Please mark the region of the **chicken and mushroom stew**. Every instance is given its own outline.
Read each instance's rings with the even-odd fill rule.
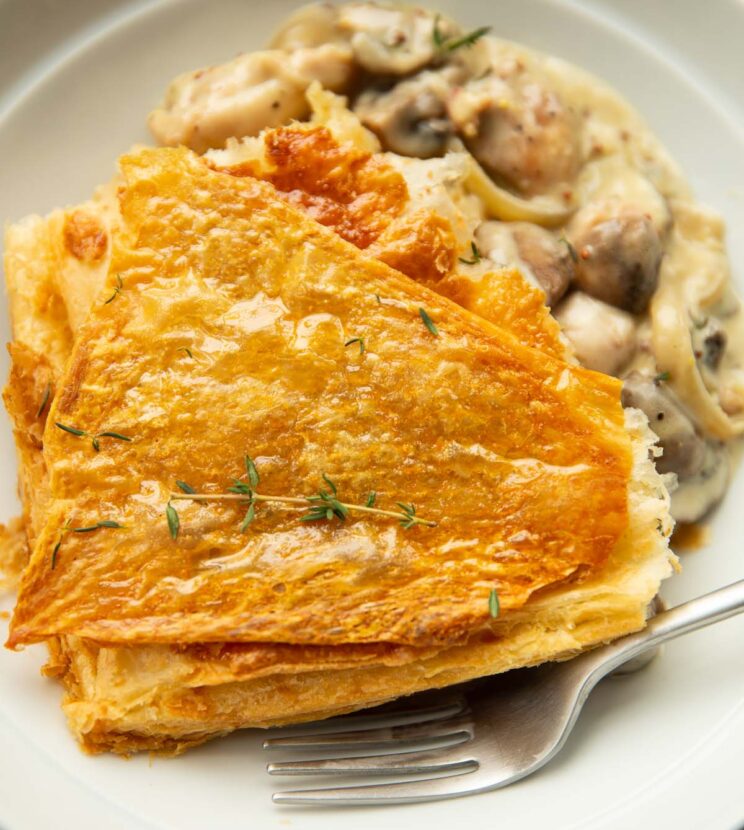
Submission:
[[[457,209],[467,216],[457,268],[464,273],[513,267],[544,294],[544,300],[561,329],[570,356],[588,368],[624,379],[623,405],[643,410],[659,439],[658,467],[673,485],[672,508],[677,521],[692,522],[704,516],[726,491],[735,439],[744,432],[744,326],[741,305],[731,283],[721,218],[696,202],[678,168],[635,111],[603,82],[566,62],[491,35],[486,27],[469,31],[445,16],[423,8],[360,2],[341,5],[318,4],[302,8],[285,21],[266,50],[243,55],[227,63],[188,73],[173,80],[162,106],[150,114],[150,127],[160,144],[188,146],[199,152],[230,151],[231,142],[312,115],[312,90],[319,87],[345,96],[350,111],[376,137],[377,147],[405,177],[411,193],[428,199],[429,190],[413,181],[440,176],[442,183],[459,177]],[[417,174],[413,159],[428,160]]]

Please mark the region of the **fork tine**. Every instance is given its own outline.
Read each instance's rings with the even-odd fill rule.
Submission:
[[[415,774],[454,772],[461,770],[472,771],[478,768],[478,761],[471,757],[466,756],[454,757],[443,756],[440,750],[432,752],[412,752],[381,756],[351,757],[269,763],[266,768],[270,775],[313,775],[328,774],[332,775],[351,774],[389,775],[398,773]]]
[[[272,799],[274,803],[288,805],[318,805],[326,806],[367,805],[372,806],[438,800],[456,797],[490,788],[481,786],[475,780],[468,786],[467,775],[477,769],[477,765],[473,767],[461,767],[453,771],[448,775],[401,782],[330,788],[310,789],[278,792],[273,794]]]
[[[316,735],[352,731],[358,729],[370,729],[382,726],[397,726],[416,723],[422,723],[453,718],[463,714],[467,709],[467,702],[463,697],[428,706],[413,706],[406,708],[381,710],[375,709],[362,713],[347,715],[281,729],[272,729],[273,733],[278,733],[277,737],[291,737],[310,734]]]
[[[467,716],[443,721],[437,721],[367,730],[327,734],[316,734],[273,738],[264,740],[263,749],[289,748],[298,749],[331,749],[339,747],[360,749],[369,748],[391,749],[413,743],[420,745],[433,744],[446,746],[463,742],[472,738],[472,725]]]

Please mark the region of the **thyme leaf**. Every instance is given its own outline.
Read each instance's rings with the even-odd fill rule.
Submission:
[[[196,490],[187,483],[180,480],[176,480],[176,484],[182,492],[189,494],[195,494]]]
[[[171,537],[175,540],[177,539],[180,527],[180,520],[177,512],[170,502],[166,505],[166,517],[169,530]]]
[[[55,422],[55,426],[64,431],[76,436],[87,436],[88,434],[86,431],[60,423],[61,422]]]
[[[244,532],[255,518],[255,505],[252,500],[248,508],[243,521],[241,525],[241,532]]]
[[[62,539],[60,538],[55,545],[52,552],[51,563],[51,568],[53,571],[56,567],[59,550],[62,543]]]
[[[482,256],[475,242],[471,241],[472,258],[468,259],[463,257],[458,258],[461,263],[470,265],[475,264],[481,260]]]
[[[356,337],[347,341],[344,345],[347,347],[355,343],[359,343],[359,353],[364,354],[366,348],[365,341],[363,337]]]
[[[403,511],[400,518],[399,523],[404,529],[409,529],[419,523],[421,522],[416,516],[416,509],[414,505],[400,502],[396,502],[397,506]]]
[[[310,503],[307,513],[300,518],[301,521],[331,520],[335,517],[340,521],[344,521],[349,513],[349,507],[337,499],[337,488],[335,484],[326,473],[322,473],[322,477],[330,489],[330,492],[322,489],[315,495],[307,497],[306,501]]]
[[[72,532],[77,533],[87,533],[92,532],[101,528],[106,528],[121,529],[125,526],[113,520],[103,520],[89,526],[79,527],[74,528],[72,527],[67,528]]]
[[[376,491],[371,491],[367,497],[366,506],[369,507],[374,507],[376,500],[377,495]]]
[[[424,324],[431,334],[435,336],[439,336],[439,332],[437,327],[427,312],[424,308],[420,307],[419,310],[419,314]]]
[[[446,41],[443,45],[447,52],[452,52],[462,47],[470,48],[492,29],[489,25],[484,27],[480,27],[456,39]]]
[[[36,414],[37,419],[41,416],[45,409],[49,401],[51,394],[52,387],[51,383],[48,383]]]
[[[185,352],[188,356],[189,358],[193,359],[193,354],[190,348],[186,347],[180,347],[176,350],[179,352]]]
[[[490,26],[478,28],[458,38],[446,38],[442,33],[439,27],[441,16],[436,15],[432,32],[432,38],[435,46],[441,52],[453,52],[462,47],[470,48],[491,30]]]
[[[123,287],[123,281],[119,273],[116,276],[116,285],[113,293],[104,303],[104,305],[109,304],[120,294]]]
[[[569,255],[574,264],[578,263],[579,259],[578,253],[575,248],[572,244],[563,233],[559,238],[559,242],[560,242],[566,245]]]
[[[245,465],[251,487],[255,489],[260,482],[260,477],[256,467],[253,461],[249,455],[245,455]]]
[[[234,485],[227,488],[228,492],[235,493],[235,494],[244,495],[248,497],[252,496],[252,488],[245,482],[241,480],[237,479],[233,479]]]
[[[127,442],[132,442],[132,438],[113,431],[106,431],[94,434],[84,430],[57,422],[55,422],[55,426],[66,432],[78,437],[87,437],[91,438],[91,443],[94,451],[100,452],[100,444],[99,439],[102,437],[108,437]]]
[[[499,599],[497,593],[495,589],[491,589],[489,596],[488,604],[489,612],[491,618],[498,618],[500,611],[500,604]]]
[[[653,380],[656,385],[669,381],[671,376],[669,371],[666,371],[659,373],[655,376]]]

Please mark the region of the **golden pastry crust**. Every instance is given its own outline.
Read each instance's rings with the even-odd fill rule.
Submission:
[[[219,156],[209,161],[212,166],[231,175],[256,177],[274,184],[281,196],[350,242],[386,264],[516,335],[523,344],[531,346],[564,359],[566,350],[558,324],[545,305],[545,293],[529,283],[517,270],[462,269],[458,255],[460,244],[450,219],[429,208],[418,209],[402,174],[395,169],[387,156],[374,152],[344,119],[339,126],[326,114],[327,126],[310,123],[269,130],[242,149],[255,157],[237,164],[218,164]],[[340,109],[335,95],[316,92],[314,106],[327,105],[335,115]],[[430,162],[406,160],[424,167]],[[356,118],[345,110],[348,119]]]
[[[252,162],[224,169],[226,173],[237,176],[249,176],[269,181],[289,203],[302,209],[320,224],[332,228],[340,237],[364,250],[380,237],[390,222],[399,215],[409,195],[404,178],[378,155],[339,144],[325,127],[308,128],[298,125],[266,131],[263,135],[265,156],[261,163]]]
[[[24,579],[9,642],[15,646],[65,632],[115,642],[259,641],[313,644],[393,642],[420,645],[451,644],[488,625],[488,593],[496,586],[505,613],[522,606],[534,591],[601,568],[626,525],[630,446],[619,401],[619,382],[523,347],[506,333],[375,262],[278,199],[270,185],[213,171],[187,151],[158,149],[125,158],[122,210],[126,236],[111,265],[124,284],[114,303],[98,305],[81,332],[51,419],[95,433],[113,430],[133,438],[130,443],[107,438],[100,454],[86,441],[48,425],[44,438],[54,503]],[[192,503],[181,510],[183,530],[176,542],[169,538],[162,511],[177,477],[200,489],[220,488],[239,472],[246,450],[258,459],[266,493],[311,493],[325,471],[350,495],[377,489],[382,502],[403,496],[440,523],[406,533],[395,525],[351,517],[345,526],[303,524],[286,511],[264,509],[245,535],[236,508]],[[65,522],[80,528],[102,520],[118,520],[125,529],[65,534],[54,567],[50,563]],[[437,338],[423,325],[417,310],[423,306],[440,325]],[[366,337],[364,356],[343,347],[350,336]],[[194,359],[178,353],[180,346],[191,348]]]
[[[534,663],[571,656],[576,651],[643,626],[645,607],[670,569],[665,536],[670,531],[665,492],[648,458],[649,432],[637,420],[629,425],[635,461],[628,492],[628,524],[606,561],[591,572],[535,592],[521,609],[512,610],[461,644],[416,646],[377,642],[333,645],[295,645],[286,643],[180,642],[169,644],[106,645],[73,635],[48,638],[50,657],[45,673],[62,681],[66,691],[63,706],[73,732],[86,751],[128,754],[141,749],[173,754],[237,728],[299,722],[349,712],[416,691]],[[27,517],[32,511],[44,519],[43,493],[48,484],[36,411],[49,369],[40,355],[57,341],[51,372],[52,384],[57,384],[72,341],[57,333],[79,330],[97,296],[100,304],[114,293],[115,281],[105,295],[100,292],[109,252],[97,260],[102,245],[91,245],[101,227],[120,233],[117,208],[105,198],[54,215],[45,220],[29,220],[10,230],[7,253],[17,349],[13,354],[14,376],[9,393],[21,456],[22,478],[33,475],[35,485],[22,490]],[[446,270],[456,250],[446,222],[440,222],[442,247],[431,244],[430,213],[422,212],[413,220],[388,199],[376,220],[384,244],[372,243],[366,251],[388,261],[515,334],[523,342],[560,356],[563,352],[555,323],[545,310],[541,291],[529,287],[520,275],[502,271],[484,275]],[[72,402],[84,387],[86,367],[80,364],[66,391],[65,400]],[[65,243],[65,229],[79,229],[84,246],[74,245],[81,259]],[[356,178],[356,198],[364,202],[366,188],[374,186],[374,177]],[[425,257],[440,249],[442,280],[430,269]],[[25,453],[22,448],[29,427],[34,437]],[[350,171],[336,149],[338,168]],[[26,531],[33,537],[32,522],[25,520]],[[46,295],[45,304],[27,300]],[[69,219],[81,210],[85,220]],[[229,521],[227,510],[216,523]]]
[[[674,563],[663,534],[669,533],[668,499],[649,458],[650,437],[642,417],[631,412],[628,423],[634,449],[634,470],[629,493],[630,523],[605,566],[592,577],[577,584],[558,586],[532,598],[523,608],[496,621],[493,628],[465,644],[444,649],[403,649],[394,647],[308,648],[265,644],[107,647],[73,637],[64,637],[52,653],[52,672],[62,680],[67,691],[63,705],[72,729],[86,752],[111,751],[125,755],[142,749],[176,755],[194,745],[237,728],[274,726],[328,717],[378,704],[422,689],[435,688],[552,659],[567,659],[581,650],[643,627],[647,606]]]
[[[471,276],[453,272],[438,285],[438,291],[479,316],[497,323],[516,337],[520,342],[534,347],[545,353],[561,358],[565,356],[565,347],[556,321],[545,304],[545,297],[542,291],[526,284],[524,277],[516,269],[504,268]]]
[[[14,589],[18,583],[29,558],[29,552],[25,526],[25,521],[21,518],[14,518],[6,525],[0,524],[0,593]]]
[[[8,227],[5,234],[5,248],[4,261],[7,289],[10,301],[14,341],[18,345],[24,345],[45,356],[56,373],[61,371],[72,347],[72,335],[64,301],[59,292],[56,278],[58,266],[53,239],[54,233],[50,221],[37,216],[31,216],[20,222]]]
[[[33,545],[45,522],[50,493],[46,464],[42,452],[44,427],[55,393],[57,377],[47,358],[20,342],[10,344],[11,369],[7,385],[3,391],[4,403],[13,424],[15,443],[19,458],[19,491],[24,508],[24,522],[29,545]]]

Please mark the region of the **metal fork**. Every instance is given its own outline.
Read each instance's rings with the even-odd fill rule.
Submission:
[[[643,630],[561,663],[548,663],[536,668],[509,672],[465,687],[464,697],[440,701],[424,693],[410,700],[410,706],[399,710],[384,709],[310,725],[314,732],[266,739],[264,749],[311,750],[334,757],[269,763],[266,768],[271,775],[322,775],[411,776],[406,779],[375,784],[277,792],[272,796],[275,803],[310,805],[385,805],[453,798],[503,787],[535,772],[553,758],[564,745],[590,692],[601,679],[628,661],[666,641],[727,618],[744,611],[744,579],[655,616]]]

